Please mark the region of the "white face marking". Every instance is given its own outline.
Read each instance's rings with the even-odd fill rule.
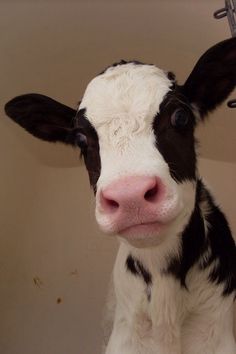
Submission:
[[[86,108],[86,117],[95,128],[99,139],[101,166],[101,173],[97,183],[96,218],[101,228],[106,232],[112,232],[115,228],[111,221],[102,211],[99,204],[99,192],[118,178],[126,176],[157,176],[163,181],[167,190],[167,203],[176,205],[174,214],[180,214],[181,224],[185,225],[190,214],[183,206],[187,206],[192,210],[194,204],[195,192],[192,184],[189,190],[189,182],[185,182],[179,185],[172,178],[169,171],[169,167],[157,148],[152,125],[154,118],[159,111],[160,105],[171,88],[172,84],[165,72],[152,65],[138,65],[131,63],[112,67],[91,81],[86,90],[79,109]],[[186,197],[189,201],[186,205]],[[163,204],[163,210],[167,207]]]
[[[170,88],[172,83],[164,72],[156,67],[151,65],[140,65],[129,63],[130,64],[120,65],[107,69],[104,74],[98,76],[89,83],[79,108],[86,108],[86,116],[96,130],[99,140],[101,164],[102,168],[101,174],[98,183],[98,187],[103,187],[118,177],[130,174],[143,174],[145,169],[145,174],[152,174],[163,165],[167,171],[168,167],[165,163],[161,155],[155,147],[155,138],[152,128],[152,123],[155,116],[159,111],[160,105]]]
[[[86,115],[90,122],[95,128],[99,136],[99,143],[108,147],[115,146],[123,150],[133,137],[138,135],[150,133],[151,129],[151,125],[154,117],[159,111],[160,104],[167,93],[170,89],[172,83],[164,72],[156,67],[151,65],[139,65],[130,63],[109,68],[105,73],[97,77],[91,81],[86,90],[79,109],[86,108]]]

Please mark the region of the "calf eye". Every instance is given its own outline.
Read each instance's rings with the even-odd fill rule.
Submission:
[[[171,116],[171,122],[172,126],[177,127],[183,127],[187,125],[189,121],[189,116],[188,112],[187,112],[183,109],[177,109]]]
[[[82,152],[86,149],[88,144],[87,143],[87,138],[84,134],[79,131],[77,131],[75,137],[75,144],[80,148]]]

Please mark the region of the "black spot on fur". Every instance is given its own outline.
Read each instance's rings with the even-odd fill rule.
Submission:
[[[202,269],[211,265],[216,260],[216,264],[209,277],[209,280],[218,284],[224,284],[224,295],[230,294],[234,291],[236,291],[236,247],[234,239],[232,237],[230,229],[227,221],[224,215],[219,208],[215,204],[212,197],[206,189],[205,192],[205,197],[207,198],[210,208],[210,213],[206,217],[208,225],[208,231],[207,238],[210,249],[209,257],[205,261],[200,267]]]
[[[186,286],[186,277],[188,272],[195,264],[199,263],[199,270],[202,271],[216,262],[216,264],[209,276],[209,281],[215,283],[224,285],[223,295],[228,295],[236,291],[236,247],[227,222],[223,214],[220,210],[214,203],[213,199],[201,181],[198,181],[197,188],[195,208],[190,220],[182,235],[182,242],[180,256],[172,259],[169,264],[167,271],[167,273],[173,274],[180,281],[183,286]],[[206,235],[205,231],[204,224],[200,209],[200,203],[207,200],[210,207],[206,218],[208,226],[208,231]],[[204,261],[201,257],[204,253],[209,255],[209,257],[204,257]]]
[[[197,197],[195,208],[193,212],[189,222],[184,231],[182,235],[181,246],[181,253],[180,257],[173,258],[170,262],[168,267],[167,272],[172,274],[181,281],[182,286],[186,286],[186,276],[188,272],[199,259],[202,254],[206,248],[206,242],[204,224],[202,216],[200,210]],[[199,192],[201,191],[197,191],[197,196]]]
[[[170,81],[175,82],[176,80],[175,74],[173,72],[169,71],[168,73],[167,71],[167,76]]]
[[[152,277],[149,271],[143,266],[141,262],[130,255],[129,255],[126,261],[126,266],[128,271],[129,271],[134,275],[140,276],[146,284],[147,285],[151,285],[152,283]]]
[[[96,194],[96,184],[101,172],[101,167],[100,152],[98,136],[96,131],[86,117],[86,109],[81,109],[76,116],[75,124],[76,128],[80,130],[87,138],[87,146],[82,152],[86,167],[89,175],[90,183],[93,188]]]
[[[195,140],[194,136],[195,120],[190,104],[184,96],[180,92],[178,86],[176,88],[170,91],[166,96],[160,107],[160,111],[154,119],[153,124],[153,128],[156,139],[156,144],[157,148],[162,155],[169,167],[170,173],[171,175],[176,181],[181,182],[184,180],[196,180],[196,163]],[[180,108],[185,111],[189,118],[188,124],[185,126],[180,128],[172,126],[171,117],[175,111]]]

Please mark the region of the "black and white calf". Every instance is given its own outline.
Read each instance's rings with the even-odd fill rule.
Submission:
[[[236,348],[233,332],[233,305],[236,287],[236,248],[227,221],[200,178],[197,170],[194,131],[197,124],[226,99],[236,85],[236,38],[221,42],[210,49],[201,57],[183,86],[178,85],[173,74],[164,71],[153,65],[147,65],[137,62],[122,62],[115,64],[93,79],[88,86],[77,111],[61,104],[45,96],[33,94],[19,96],[7,103],[5,108],[8,115],[32,134],[41,139],[55,142],[59,141],[80,147],[96,198],[96,220],[105,233],[119,236],[120,246],[114,270],[114,282],[116,306],[112,333],[105,354],[236,354]]]

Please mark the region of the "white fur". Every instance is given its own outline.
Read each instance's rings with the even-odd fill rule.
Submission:
[[[189,273],[186,282],[189,290],[180,287],[180,283],[171,276],[163,275],[159,267],[161,262],[158,258],[159,254],[157,250],[153,249],[138,250],[121,243],[114,270],[114,278],[116,302],[116,309],[113,330],[105,354],[227,354],[236,354],[236,348],[232,331],[233,315],[233,295],[227,298],[222,297],[223,287],[209,283],[207,279],[211,268],[200,273],[196,265]],[[153,283],[150,303],[147,299],[145,285],[140,279],[128,273],[124,267],[125,261],[130,251],[149,269],[153,276]]]
[[[171,176],[168,166],[155,146],[155,137],[152,128],[153,119],[159,111],[160,105],[170,88],[171,82],[163,71],[154,66],[144,65],[135,65],[131,63],[110,68],[103,74],[95,78],[88,86],[79,109],[86,108],[86,116],[97,132],[99,139],[101,166],[101,174],[97,184],[96,218],[104,232],[111,232],[115,230],[108,216],[103,213],[99,204],[99,194],[102,189],[121,177],[132,175],[158,176],[165,184],[171,202],[175,204],[175,217],[158,239],[153,239],[148,243],[143,239],[130,244],[122,239],[114,270],[114,288],[116,303],[113,330],[105,354],[235,354],[236,350],[232,332],[232,297],[222,298],[222,287],[208,282],[209,269],[200,272],[197,265],[192,268],[187,277],[188,291],[173,277],[163,273],[170,256],[178,256],[180,245],[180,235],[187,223],[194,208],[195,194],[195,183],[190,182],[176,183]],[[146,296],[150,291],[140,277],[128,273],[125,267],[126,260],[130,252],[151,272],[153,280],[150,303]],[[206,215],[208,206],[202,204],[202,216]],[[200,261],[204,261],[205,254]],[[206,231],[208,225],[205,221]]]
[[[168,91],[170,90],[171,82],[167,77],[163,70],[151,65],[136,65],[131,63],[110,68],[103,74],[96,77],[89,83],[79,108],[86,108],[87,116],[90,122],[100,134],[99,138],[102,138],[102,143],[107,145],[110,149],[110,145],[122,145],[132,139],[133,135],[139,134],[142,131],[150,131],[153,118],[159,111],[160,104]]]

